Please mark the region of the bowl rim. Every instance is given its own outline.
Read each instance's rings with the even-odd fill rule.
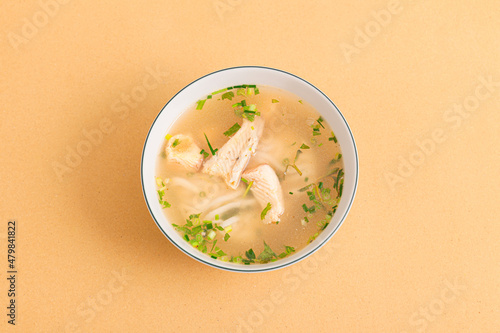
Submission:
[[[141,158],[141,165],[140,170],[142,191],[148,210],[156,225],[172,244],[184,253],[195,260],[212,267],[226,271],[244,273],[255,273],[271,271],[283,268],[299,262],[314,253],[328,242],[344,222],[352,206],[357,190],[359,178],[359,159],[356,144],[351,130],[343,114],[332,100],[322,91],[314,85],[306,80],[296,75],[286,71],[270,67],[249,65],[247,66],[238,66],[221,69],[202,76],[186,85],[170,98],[167,102],[161,109],[155,118],[150,127],[144,143]],[[245,265],[246,269],[231,268],[217,265],[201,257],[196,256],[190,253],[169,236],[169,235],[161,226],[155,216],[147,198],[144,182],[144,157],[150,134],[156,122],[169,103],[175,99],[180,93],[195,83],[209,76],[222,72],[236,69],[262,69],[280,72],[291,76],[302,81],[306,84],[310,86],[322,95],[328,100],[341,117],[345,126],[348,131],[353,145],[355,161],[355,179],[353,192],[344,215],[340,218],[339,222],[326,238],[312,249],[299,256],[293,260],[289,261],[277,266],[268,268],[257,268],[266,264],[250,265]]]

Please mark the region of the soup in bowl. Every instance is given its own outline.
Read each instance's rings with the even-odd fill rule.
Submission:
[[[242,272],[268,271],[295,263],[313,253],[328,241],[343,222],[352,204],[357,186],[358,172],[358,160],[354,139],[345,119],[332,101],[310,83],[291,74],[275,69],[260,67],[235,67],[211,73],[191,83],[172,98],[159,113],[148,134],[142,155],[141,173],[144,196],[149,209],[157,225],[170,241],[185,253],[206,264],[223,269]]]

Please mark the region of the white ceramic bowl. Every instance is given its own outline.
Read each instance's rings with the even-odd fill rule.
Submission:
[[[146,203],[153,218],[159,228],[170,241],[182,251],[191,257],[210,266],[226,270],[240,272],[260,272],[273,270],[294,264],[312,254],[327,242],[338,229],[345,219],[353,202],[358,182],[358,158],[355,142],[350,129],[345,119],[334,103],[323,93],[310,83],[292,74],[272,68],[249,66],[223,69],[204,76],[189,84],[175,95],[163,108],[154,121],[146,138],[141,161],[141,176],[143,191]],[[185,241],[173,227],[163,213],[157,198],[155,178],[156,163],[165,135],[173,123],[180,115],[197,101],[216,89],[244,84],[266,85],[276,87],[293,93],[309,103],[317,110],[332,128],[340,144],[344,161],[344,181],[343,194],[335,214],[327,228],[312,242],[301,250],[283,259],[264,264],[243,265],[214,259],[200,252]]]

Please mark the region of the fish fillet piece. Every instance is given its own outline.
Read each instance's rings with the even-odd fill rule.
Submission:
[[[250,189],[260,205],[264,208],[270,203],[272,208],[267,213],[263,222],[268,223],[276,222],[280,220],[280,216],[284,213],[285,208],[282,190],[278,177],[272,167],[267,164],[261,164],[255,168],[244,172],[242,176],[244,178],[250,182],[254,181]]]
[[[200,154],[201,148],[197,146],[193,139],[189,136],[181,134],[178,134],[170,138],[165,149],[168,161],[172,161],[180,164],[187,168],[195,171],[199,170],[202,164],[203,160],[203,156]]]
[[[264,126],[264,120],[260,117],[255,117],[254,122],[244,119],[241,127],[227,143],[213,156],[209,159],[205,161],[202,172],[211,175],[222,177],[230,188],[235,189],[239,186],[241,175],[245,169],[252,155],[254,155],[260,138],[262,134]]]

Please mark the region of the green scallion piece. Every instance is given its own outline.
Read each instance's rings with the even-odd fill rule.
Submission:
[[[224,89],[221,89],[217,91],[211,93],[211,95],[215,95],[223,92],[229,90],[226,88],[222,88]]]
[[[197,110],[202,110],[203,107],[206,101],[207,100],[199,100],[197,103],[196,111]]]
[[[207,153],[203,148],[200,152],[200,154],[201,154],[205,157],[203,158],[207,158],[209,155],[208,151]]]
[[[236,123],[226,131],[223,133],[225,136],[229,136],[234,134],[242,127],[237,123]]]
[[[206,134],[204,132],[204,135],[206,139],[207,143],[212,154],[212,155],[216,155],[214,154],[219,150],[217,149],[214,150],[211,145]]]
[[[302,144],[300,148],[301,149],[310,149],[310,147],[305,144]]]
[[[248,185],[243,195],[244,198],[248,193],[250,189],[254,182],[252,180],[249,184],[248,182]]]
[[[321,116],[316,120],[322,128],[325,128],[322,123],[324,121],[322,117]]]
[[[172,145],[173,148],[174,146],[174,148],[178,145],[180,144],[180,140],[179,139],[175,139]]]
[[[272,103],[279,103],[279,100],[276,99],[272,99]]]
[[[267,213],[271,208],[272,207],[271,203],[268,202],[268,203],[261,213],[261,220],[265,220],[264,219]]]

